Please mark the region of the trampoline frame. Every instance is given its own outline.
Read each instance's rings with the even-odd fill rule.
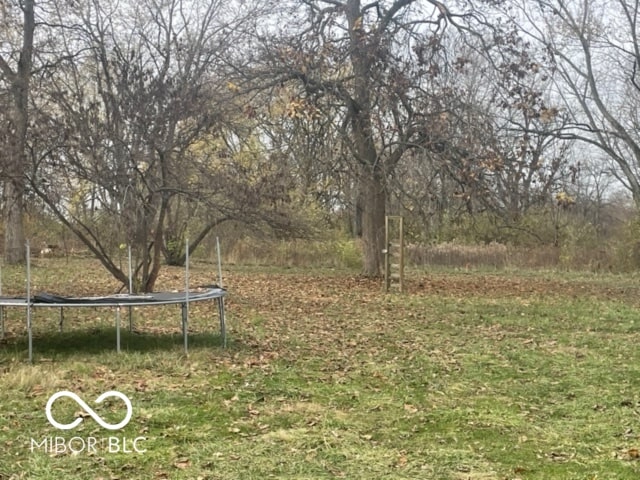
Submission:
[[[185,274],[185,292],[158,292],[146,294],[120,294],[100,296],[76,297],[66,297],[47,295],[37,295],[33,296],[31,292],[30,251],[29,243],[26,244],[26,268],[27,272],[26,297],[10,297],[2,296],[2,283],[0,274],[0,339],[5,337],[5,307],[25,308],[28,339],[28,350],[29,362],[33,362],[33,351],[32,310],[36,308],[60,308],[60,331],[62,331],[64,316],[64,308],[98,307],[115,308],[116,332],[116,351],[121,352],[121,309],[127,306],[129,317],[129,331],[133,330],[132,313],[132,307],[139,307],[169,305],[181,305],[181,323],[185,354],[188,353],[188,338],[189,304],[193,302],[208,300],[215,300],[217,305],[223,349],[227,346],[224,298],[227,292],[222,286],[219,242],[217,242],[219,285],[205,286],[206,290],[194,292],[190,291],[189,280],[189,255],[187,243]],[[129,279],[129,292],[133,291],[131,273]],[[131,250],[129,246],[129,272],[131,272]]]

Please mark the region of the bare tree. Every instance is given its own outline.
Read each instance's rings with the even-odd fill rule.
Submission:
[[[454,13],[443,2],[406,0],[364,3],[359,0],[303,0],[292,4],[286,14],[292,20],[286,31],[264,33],[255,49],[257,53],[251,60],[248,88],[270,89],[277,85],[297,85],[296,105],[303,110],[312,108],[323,114],[330,111],[336,133],[340,138],[350,159],[349,168],[357,186],[357,204],[362,216],[362,236],[364,247],[364,275],[377,276],[380,271],[389,176],[407,151],[417,146],[434,146],[439,140],[431,129],[431,122],[440,114],[436,102],[431,110],[425,110],[416,104],[416,99],[425,95],[421,78],[434,73],[436,57],[442,55],[440,37],[448,24],[470,32],[471,26],[485,24],[473,2],[468,2],[463,13]],[[456,2],[447,2],[457,8]]]
[[[197,3],[186,0],[170,0],[159,5],[152,1],[129,4],[94,0],[78,10],[74,18],[70,12],[61,12],[58,23],[67,25],[60,36],[67,60],[43,85],[38,104],[43,137],[33,139],[32,158],[35,167],[31,186],[60,220],[75,233],[117,279],[126,284],[129,278],[119,263],[118,245],[127,244],[133,246],[135,261],[135,289],[152,291],[165,254],[172,263],[184,260],[185,225],[181,213],[195,205],[208,206],[206,219],[190,239],[192,251],[216,225],[248,211],[220,198],[232,187],[230,169],[221,170],[206,152],[206,145],[221,136],[226,120],[234,116],[233,92],[223,79],[226,55],[253,12],[225,10],[222,2]],[[247,198],[242,206],[253,201]]]
[[[640,19],[640,2],[636,0],[590,1],[539,0],[534,2],[521,3],[522,28],[543,45],[554,55],[558,68],[557,94],[563,99],[565,110],[570,118],[570,123],[557,133],[563,137],[577,139],[598,148],[616,163],[618,178],[632,193],[636,205],[640,208],[640,118],[638,114],[640,106],[640,83],[638,71],[640,64],[640,37],[638,27]]]
[[[549,93],[555,66],[550,54],[536,45],[530,45],[513,29],[495,30],[490,48],[484,38],[466,38],[453,30],[439,40],[449,60],[431,64],[432,75],[422,77],[423,88],[432,94],[414,99],[414,108],[439,113],[431,118],[429,125],[432,141],[413,149],[397,166],[392,177],[393,191],[408,215],[414,215],[431,232],[443,225],[443,220],[486,213],[501,228],[519,228],[522,218],[533,208],[542,208],[552,203],[554,195],[567,179],[576,178],[577,170],[570,162],[568,151],[569,142],[558,139],[555,133],[564,120]]]
[[[13,5],[3,5],[2,17],[12,15],[18,8],[22,13],[21,46],[8,53],[0,50],[0,80],[8,89],[8,110],[0,116],[5,144],[1,170],[3,185],[4,248],[5,261],[11,265],[25,260],[24,211],[24,196],[26,181],[25,173],[27,164],[26,151],[27,133],[29,121],[29,101],[34,49],[35,13],[35,0],[25,0]],[[2,18],[2,24],[6,25],[6,18]]]

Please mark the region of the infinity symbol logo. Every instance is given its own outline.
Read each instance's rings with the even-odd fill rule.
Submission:
[[[102,403],[106,398],[113,397],[117,397],[123,401],[127,408],[127,413],[124,419],[119,423],[114,425],[106,422],[78,396],[74,393],[69,391],[60,391],[51,396],[47,402],[45,411],[48,421],[55,427],[62,430],[67,430],[75,428],[84,420],[81,416],[68,424],[61,424],[54,419],[51,413],[51,409],[54,402],[61,397],[68,397],[72,399],[98,423],[102,427],[109,430],[117,430],[122,428],[128,424],[132,415],[132,405],[130,399],[119,391],[108,391],[99,396],[94,403]]]

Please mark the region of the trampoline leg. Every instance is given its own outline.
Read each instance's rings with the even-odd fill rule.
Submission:
[[[28,350],[29,362],[33,364],[32,325],[32,309],[31,286],[31,276],[30,253],[30,246],[28,240],[25,245],[26,249],[26,259],[27,281],[26,297],[27,309],[26,315],[27,315],[28,344]]]
[[[121,344],[120,339],[120,306],[116,307],[116,343],[117,351],[119,354]]]
[[[63,307],[60,307],[60,313],[59,328],[59,332],[62,333],[63,331],[63,322],[64,320]]]
[[[0,339],[4,339],[5,337],[5,322],[4,307],[0,307]]]
[[[129,327],[129,329],[130,334],[133,330],[133,323],[132,308],[130,305],[128,308]]]
[[[220,296],[217,300],[218,305],[218,309],[220,324],[220,329],[222,340],[223,348],[226,348],[227,344],[226,331],[225,317],[224,306],[224,298]]]
[[[30,301],[28,298],[27,303],[27,319],[28,341],[28,352],[29,362],[33,364],[33,347],[32,342],[33,344],[32,327],[32,314]]]
[[[182,331],[183,335],[184,347],[185,354],[188,353],[188,332],[187,334],[188,326],[188,319],[187,306],[186,302],[181,304],[182,320]]]

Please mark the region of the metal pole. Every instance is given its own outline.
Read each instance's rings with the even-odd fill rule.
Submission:
[[[133,294],[133,290],[132,286],[133,282],[132,275],[132,254],[131,247],[129,244],[128,249],[128,263],[129,283],[129,295]]]
[[[188,239],[185,239],[185,260],[186,258],[185,267],[185,302],[183,310],[183,333],[184,347],[185,355],[188,351],[188,327],[189,305],[189,264],[190,260],[189,253],[189,243]]]
[[[216,250],[217,254],[218,272],[218,287],[223,288],[222,278],[221,259],[221,255],[219,237],[216,237]]]
[[[132,266],[132,254],[131,245],[128,245],[128,262],[129,284],[129,295],[133,295],[133,289]],[[129,330],[131,333],[133,330],[133,325],[132,308],[130,305],[128,308]]]
[[[223,347],[225,350],[227,345],[226,328],[224,309],[224,297],[220,297],[216,300],[218,300],[218,310],[220,323],[220,327],[222,339]]]
[[[227,343],[226,336],[226,328],[224,312],[224,297],[218,297],[218,309],[220,325],[220,329],[222,338],[223,348],[226,348]],[[218,267],[218,287],[223,288],[222,276],[221,261],[221,252],[219,238],[220,237],[216,237],[216,247]]]
[[[120,306],[116,306],[116,340],[117,352],[119,353],[121,348],[120,327]]]
[[[31,304],[32,300],[31,295],[31,276],[30,267],[31,269],[30,260],[30,246],[28,240],[26,243],[26,258],[27,280],[26,292],[27,300],[27,319],[28,341],[28,352],[29,362],[32,363],[33,361],[32,330],[32,319]]]
[[[185,349],[185,353],[187,353],[187,319],[187,308],[186,303],[182,303],[181,306],[181,310],[182,330],[183,338]]]

